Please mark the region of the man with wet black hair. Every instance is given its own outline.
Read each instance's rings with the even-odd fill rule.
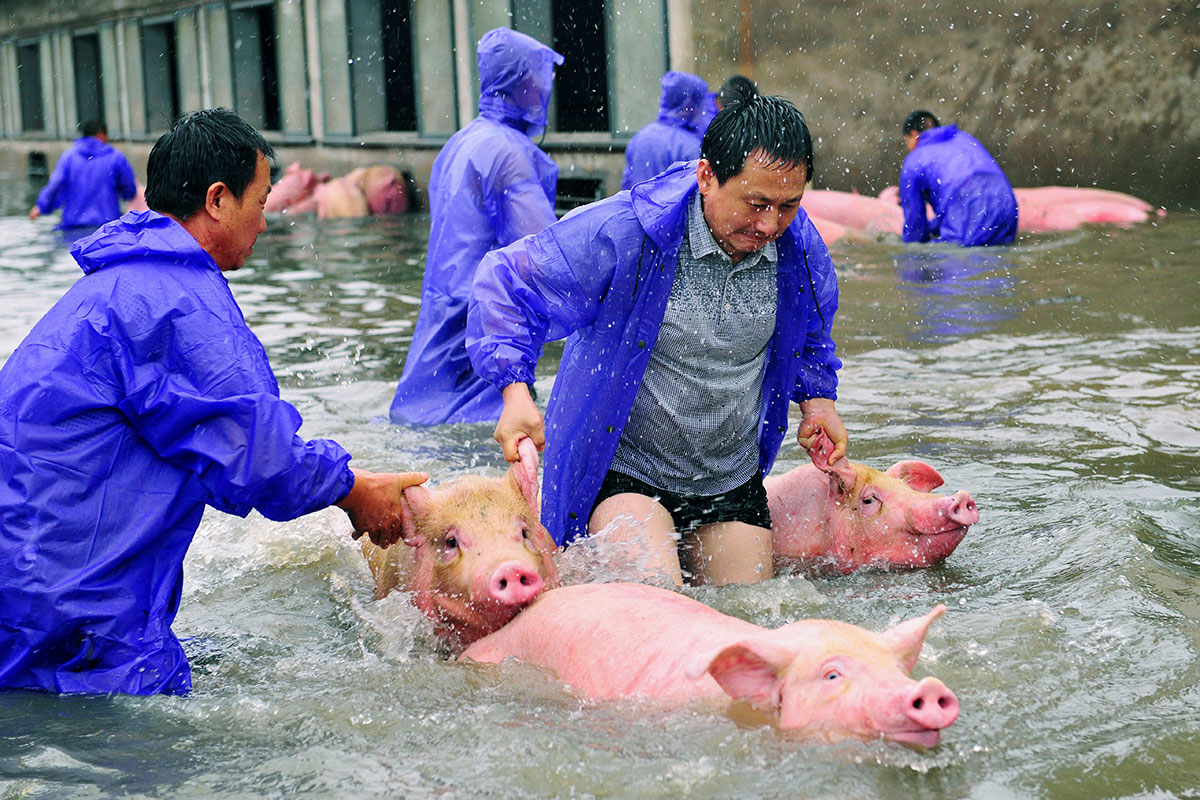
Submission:
[[[75,244],[71,252],[85,273],[48,312],[0,369],[0,688],[77,693],[186,693],[192,684],[188,661],[171,628],[182,594],[182,562],[207,506],[244,517],[253,509],[273,520],[287,520],[336,504],[347,512],[356,533],[368,532],[377,543],[395,542],[401,528],[401,489],[425,481],[425,474],[377,474],[349,468],[350,455],[333,440],[301,440],[298,410],[282,400],[264,348],[247,326],[223,273],[241,267],[263,229],[272,149],[250,125],[228,109],[187,114],[159,139],[149,157],[146,199],[152,211],[130,212]]]
[[[124,155],[108,144],[107,128],[103,120],[91,119],[81,126],[82,135],[59,159],[48,183],[41,191],[29,214],[31,221],[61,207],[63,212],[58,228],[95,228],[120,216],[120,200],[130,200],[136,195],[137,187],[133,170]]]
[[[758,94],[757,86],[751,79],[739,74],[735,74],[725,81],[716,94],[715,102],[719,111],[735,101],[745,101]]]
[[[509,461],[517,460],[517,441],[526,436],[546,450],[542,520],[560,544],[599,530],[643,548],[651,571],[700,583],[758,582],[772,576],[771,522],[761,478],[770,470],[787,429],[789,402],[798,402],[802,415],[797,440],[807,448],[823,429],[836,444],[833,461],[845,455],[847,435],[835,409],[838,361],[830,332],[837,306],[836,277],[828,251],[799,203],[813,170],[812,140],[801,112],[783,98],[754,96],[727,106],[706,129],[700,160],[677,164],[658,176],[572,213],[545,230],[486,256],[477,270],[468,321],[468,351],[477,372],[502,390],[505,404],[495,435]],[[544,421],[529,392],[537,359],[545,341],[569,336]]]
[[[953,124],[942,126],[933,114],[922,109],[909,113],[903,125],[903,134],[908,153],[902,167],[899,184],[899,195],[904,214],[903,240],[907,242],[923,242],[934,239],[966,246],[982,246],[1012,243],[1018,229],[1018,207],[1011,185],[1000,166],[980,142]],[[927,202],[933,212],[932,219],[926,213]]]

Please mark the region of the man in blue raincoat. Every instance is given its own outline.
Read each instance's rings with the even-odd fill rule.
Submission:
[[[626,164],[622,181],[622,189],[630,189],[634,184],[658,175],[675,162],[696,160],[700,155],[701,141],[707,124],[711,118],[707,111],[711,98],[706,82],[697,76],[685,72],[668,71],[661,80],[662,91],[657,119],[638,131],[630,140],[626,148]]]
[[[685,570],[698,583],[756,582],[771,576],[773,556],[763,477],[770,470],[787,429],[789,402],[798,402],[802,415],[797,439],[807,448],[823,428],[835,443],[831,461],[845,456],[847,435],[835,409],[838,361],[830,332],[837,306],[837,280],[828,250],[799,204],[813,165],[811,137],[799,111],[783,98],[758,96],[728,105],[707,128],[700,160],[678,164],[649,181],[573,212],[545,230],[486,256],[477,271],[468,324],[468,349],[477,372],[502,390],[506,405],[494,433],[509,461],[517,460],[517,441],[526,435],[546,451],[541,519],[560,544],[597,531],[644,545],[650,568],[681,583]],[[543,342],[569,336],[544,421],[528,390]]]
[[[504,27],[487,32],[478,43],[477,54],[481,88],[478,117],[449,139],[434,162],[429,185],[431,227],[418,321],[390,412],[392,423],[422,425],[496,420],[503,404],[498,390],[473,372],[465,347],[467,305],[474,273],[482,256],[553,223],[558,167],[532,140],[546,128],[555,65],[564,63],[561,55],[532,38]]]
[[[421,474],[376,474],[349,468],[350,455],[334,441],[299,439],[300,414],[282,399],[265,351],[244,320],[223,273],[241,267],[265,225],[263,209],[270,187],[268,159],[275,153],[256,131],[233,112],[218,108],[185,116],[158,140],[149,157],[146,199],[152,211],[131,212],[76,243],[71,252],[85,273],[36,325],[0,370],[0,688],[89,693],[186,693],[192,685],[188,661],[171,628],[181,597],[183,560],[206,506],[243,516],[255,509],[270,519],[286,520],[335,504],[346,510],[357,533],[366,531],[379,543],[395,541],[400,529],[400,490],[427,478]]]
[[[1016,236],[1018,225],[1018,207],[1011,185],[1000,166],[979,141],[953,124],[944,126],[928,111],[918,110],[909,115],[902,128],[909,153],[904,160],[899,181],[899,195],[904,215],[903,237],[904,242],[924,242],[934,239],[969,247],[1012,243]],[[932,219],[927,216],[926,202],[933,211]]]
[[[82,126],[82,134],[59,159],[48,183],[41,191],[29,214],[31,220],[62,207],[60,228],[94,228],[120,217],[120,200],[130,200],[136,195],[137,185],[133,170],[124,155],[108,144],[107,129],[103,122],[91,119]]]

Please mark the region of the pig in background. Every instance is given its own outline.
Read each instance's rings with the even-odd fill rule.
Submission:
[[[675,705],[698,701],[730,703],[745,719],[744,706],[761,713],[785,731],[818,741],[883,737],[906,744],[930,747],[940,743],[940,731],[956,721],[960,705],[953,692],[932,676],[915,682],[911,677],[930,624],[945,612],[944,606],[878,634],[844,622],[804,619],[771,630],[719,612],[685,595],[661,588],[633,583],[606,583],[568,586],[546,591],[503,628],[471,644],[459,659],[494,664],[511,657],[549,670],[583,697],[596,700],[649,699]]]
[[[407,182],[403,174],[392,166],[380,165],[357,168],[345,175],[332,179],[328,173],[317,173],[294,162],[286,168],[282,177],[273,185],[265,207],[266,213],[286,215],[316,213],[319,219],[348,218],[406,213],[411,206]]]
[[[772,537],[778,567],[797,563],[845,573],[867,566],[923,568],[939,563],[950,555],[980,517],[971,494],[961,490],[950,497],[930,492],[945,482],[934,468],[920,461],[900,461],[885,472],[843,458],[831,466],[827,459],[834,446],[822,431],[809,454],[813,462],[764,479],[772,521]]]
[[[555,544],[539,520],[538,454],[531,441],[523,440],[520,446],[521,461],[511,466],[505,477],[462,476],[430,490],[422,485],[404,490],[403,541],[379,547],[364,539],[362,548],[376,582],[376,597],[382,599],[398,587],[411,593],[414,604],[433,621],[435,635],[449,647],[461,647],[504,626],[544,590],[560,583],[554,561]]]

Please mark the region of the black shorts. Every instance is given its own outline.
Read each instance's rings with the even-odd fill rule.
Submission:
[[[610,497],[624,493],[635,493],[654,498],[670,513],[677,531],[683,533],[705,525],[723,522],[741,522],[770,530],[771,521],[766,494],[761,475],[757,474],[740,486],[721,494],[710,496],[681,495],[661,490],[630,476],[610,470],[604,480],[592,508],[593,512],[599,504]]]

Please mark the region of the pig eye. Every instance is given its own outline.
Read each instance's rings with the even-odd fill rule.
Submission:
[[[457,549],[458,545],[457,539],[454,535],[450,535],[445,538],[444,545],[447,549]]]
[[[823,679],[827,681],[835,681],[841,677],[841,673],[836,669],[830,669],[825,672]]]

